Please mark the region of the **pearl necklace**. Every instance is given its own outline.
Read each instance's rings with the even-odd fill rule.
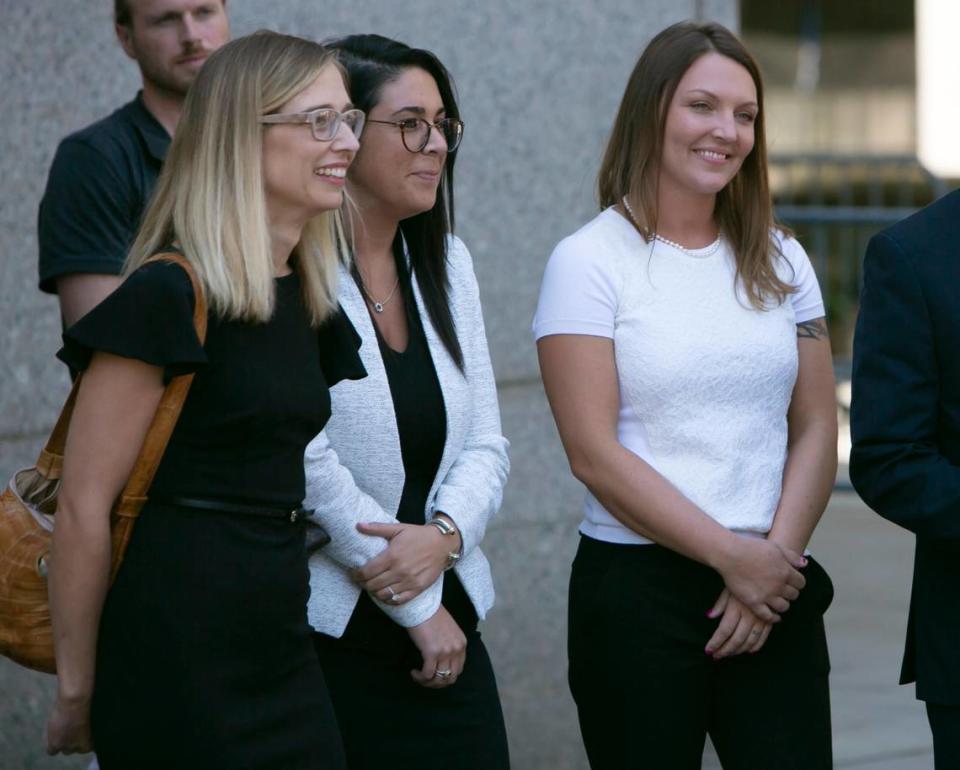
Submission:
[[[672,247],[689,257],[698,258],[703,258],[710,257],[718,251],[721,245],[721,238],[718,236],[716,240],[711,244],[700,249],[690,249],[672,240],[666,238],[654,232],[653,239]],[[635,227],[646,237],[646,231],[641,227],[637,218],[628,200],[627,196],[622,197],[622,203]]]

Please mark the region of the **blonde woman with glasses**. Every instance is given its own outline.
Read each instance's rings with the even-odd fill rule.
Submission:
[[[274,770],[344,768],[342,748],[306,618],[308,587],[303,516],[294,515],[304,498],[303,450],[331,415],[328,388],[340,379],[364,375],[349,328],[324,323],[334,313],[341,233],[338,217],[346,171],[356,152],[364,115],[351,105],[341,69],[325,47],[296,38],[263,31],[227,44],[209,58],[191,89],[158,186],[128,260],[125,283],[67,332],[60,358],[85,372],[66,449],[50,579],[59,690],[47,729],[50,753],[96,750],[102,770],[189,767]],[[189,372],[197,373],[114,585],[107,591],[110,507],[135,459],[167,379]],[[181,252],[199,276],[209,307],[207,341],[201,346],[192,326],[193,293],[186,273],[175,264],[144,261],[170,248]]]

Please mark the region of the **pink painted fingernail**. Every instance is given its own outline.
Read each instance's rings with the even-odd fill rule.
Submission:
[[[801,557],[801,565],[805,567],[808,563],[808,560],[806,559],[807,558]]]
[[[709,656],[711,656],[713,653],[713,649],[709,647],[706,647],[705,650],[705,654]]]
[[[706,613],[706,617],[712,619],[714,616],[714,610],[712,609]]]

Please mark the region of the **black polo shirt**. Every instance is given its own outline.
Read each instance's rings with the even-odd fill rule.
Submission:
[[[143,210],[154,187],[171,140],[167,132],[143,104],[141,92],[136,98],[107,117],[65,138],[56,151],[38,216],[39,286],[45,292],[56,293],[56,277],[75,273],[119,274],[137,232]]]

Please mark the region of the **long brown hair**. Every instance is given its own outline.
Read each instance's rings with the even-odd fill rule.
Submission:
[[[717,23],[681,22],[666,28],[653,38],[641,55],[628,81],[598,175],[598,196],[602,209],[617,204],[626,196],[638,203],[645,238],[650,239],[657,230],[657,187],[667,113],[679,82],[695,60],[707,53],[716,52],[740,64],[748,71],[756,87],[758,111],[754,125],[755,143],[735,177],[716,196],[715,217],[725,238],[730,242],[736,257],[736,275],[753,307],[764,309],[771,297],[781,304],[794,289],[779,277],[775,263],[784,257],[775,231],[789,232],[775,221],[768,179],[762,78],[756,61],[732,32]]]

